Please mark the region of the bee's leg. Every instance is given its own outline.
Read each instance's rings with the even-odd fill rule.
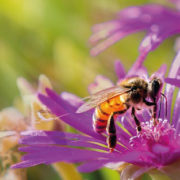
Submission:
[[[157,116],[157,103],[155,103],[155,105],[153,107],[153,113],[152,111],[153,121],[154,125],[157,125],[158,121]]]
[[[141,127],[140,122],[137,118],[135,114],[135,109],[136,108],[132,107],[132,111],[131,114],[134,119],[137,126],[138,133],[139,132],[141,131]]]
[[[110,148],[110,152],[113,152],[114,148],[115,148],[117,139],[116,134],[116,129],[114,121],[114,113],[112,113],[109,118],[107,127],[107,131],[108,135],[107,140],[108,147]]]
[[[157,104],[154,102],[150,102],[145,99],[143,99],[143,102],[148,106],[153,106]]]
[[[153,106],[152,115],[154,125],[157,125],[158,121],[156,117],[157,117],[157,104],[155,98],[153,102],[149,102],[144,99],[144,103],[148,106]]]

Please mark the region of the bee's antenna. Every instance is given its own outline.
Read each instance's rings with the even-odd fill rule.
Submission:
[[[166,112],[165,116],[167,117],[167,98],[162,92],[161,95],[165,100]]]

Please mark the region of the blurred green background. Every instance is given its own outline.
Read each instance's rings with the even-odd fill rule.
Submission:
[[[17,77],[22,76],[34,84],[37,84],[37,79],[40,74],[44,74],[48,76],[57,92],[66,91],[76,94],[83,97],[88,95],[87,88],[88,84],[92,82],[97,74],[102,74],[109,77],[115,82],[117,79],[114,72],[114,60],[120,59],[125,66],[126,70],[130,68],[138,55],[138,47],[145,33],[141,32],[130,36],[122,40],[107,50],[96,57],[90,57],[89,51],[90,47],[88,40],[91,34],[91,28],[94,24],[103,22],[112,19],[119,10],[132,5],[141,5],[147,3],[157,3],[170,5],[164,0],[112,0],[57,0],[0,0],[0,109],[13,105],[15,99],[19,94],[16,84]],[[150,53],[145,64],[150,73],[156,71],[162,63],[166,63],[169,67],[175,53],[173,49],[175,37],[167,40],[154,52]],[[50,179],[55,180],[59,178],[51,167],[43,166],[29,168],[28,175],[28,179],[45,180]],[[103,179],[105,180],[118,178],[118,174],[106,169],[93,173],[83,175],[84,179]]]

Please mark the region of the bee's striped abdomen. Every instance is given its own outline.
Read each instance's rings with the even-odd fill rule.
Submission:
[[[94,114],[93,115],[93,127],[95,131],[99,133],[103,132],[106,128],[108,119],[109,119],[110,114],[105,113],[107,112],[102,111],[101,107],[99,105],[95,110]]]
[[[119,96],[117,97],[112,98],[109,100],[104,102],[98,106],[97,106],[93,115],[93,127],[96,132],[101,133],[106,130],[107,124],[109,118],[113,112],[120,112],[126,110],[127,107],[126,106],[120,99]]]

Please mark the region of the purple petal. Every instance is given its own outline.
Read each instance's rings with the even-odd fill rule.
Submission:
[[[116,126],[117,134],[116,132],[117,138],[117,140],[126,147],[128,147],[126,148],[130,147],[129,143],[130,135],[123,130],[118,126]]]
[[[106,77],[101,75],[98,75],[95,79],[95,81],[88,86],[88,90],[90,94],[94,94],[98,92],[107,88],[113,87],[114,85],[112,81]]]
[[[84,103],[82,100],[83,99],[81,99],[75,95],[67,92],[62,92],[60,96],[61,96],[62,99],[66,101],[71,105],[75,107],[78,107]]]
[[[113,31],[113,34],[109,37],[107,38],[109,39],[105,40],[101,43],[100,43],[96,46],[94,47],[96,48],[92,48],[91,52],[90,52],[92,56],[94,56],[98,55],[98,54],[106,49],[115,43],[129,34],[136,32],[134,31],[136,30],[131,30],[124,32],[126,31],[122,32],[118,32],[118,30]],[[100,34],[95,34],[98,35]]]
[[[157,71],[149,78],[152,79],[154,77],[158,77],[162,79],[164,79],[165,73],[166,75],[167,66],[168,65],[165,64],[161,65],[161,67],[157,70],[159,71]]]
[[[79,139],[87,141],[92,141],[95,139],[89,136],[86,136],[81,134],[77,134],[66,132],[55,131],[51,131],[35,130],[28,130],[30,131],[25,131],[21,132],[21,136],[26,137],[32,137],[45,136],[54,137],[58,137],[63,139],[64,138],[73,139],[77,139],[77,140]],[[96,138],[96,142],[98,142],[102,143],[102,141],[97,139]]]
[[[43,163],[43,161],[35,160],[26,160],[28,161],[23,161],[19,163],[13,165],[10,167],[14,169],[17,168],[23,168],[35,166]]]
[[[172,9],[156,4],[147,4],[149,5],[129,7],[120,11],[116,19],[112,21],[100,24],[94,26],[93,30],[93,34],[90,39],[91,43],[98,44],[92,49],[91,54],[94,56],[103,51],[110,46],[126,36],[132,33],[139,31],[143,31],[143,30],[147,31],[147,35],[142,42],[139,49],[140,53],[140,62],[142,63],[149,52],[153,50],[159,46],[162,42],[162,41],[171,36],[180,32],[180,28],[177,22],[179,22],[180,18],[180,13]]]
[[[175,87],[171,85],[167,84],[166,86],[165,93],[166,96],[168,101],[167,108],[168,112],[167,110],[167,118],[170,122],[171,109],[172,101],[174,90]],[[179,72],[180,66],[180,52],[178,52],[171,66],[170,72],[169,73],[168,78],[176,78]]]
[[[179,125],[180,121],[179,123],[180,119],[179,121],[180,118],[180,111],[179,113],[180,107],[180,89],[177,95],[176,100],[174,107],[174,109],[172,119],[172,124],[176,127],[178,122],[179,126],[180,124]],[[178,129],[177,128],[177,133],[179,133]]]
[[[75,108],[63,101],[56,93],[51,90],[47,90],[48,97],[41,94],[39,96],[39,100],[54,114],[59,117],[61,117],[61,120],[78,130],[86,134],[96,138],[99,139],[103,140],[104,138],[103,136],[98,134],[94,132],[92,125],[92,118],[91,120],[92,115],[92,111],[84,112],[86,113],[77,114],[72,111],[76,109]],[[70,113],[66,116],[62,116],[62,115]]]
[[[131,163],[138,159],[139,159],[139,158],[141,154],[142,153],[138,152],[134,151],[135,152],[127,152],[123,154],[119,154],[119,155],[117,154],[116,156],[109,159],[99,159],[98,161],[94,160],[90,161],[86,163],[84,163],[78,167],[78,170],[82,172],[90,172],[98,169],[107,164],[109,164],[108,167],[110,167],[110,164],[122,162],[127,162]]]
[[[118,120],[128,132],[132,135],[136,135],[136,130],[132,123],[129,122],[127,116],[122,116],[124,117],[118,117],[118,118],[117,122]]]
[[[172,78],[165,78],[165,82],[172,85],[180,88],[180,79]]]
[[[97,161],[99,157],[100,158],[112,158],[114,157],[114,153],[104,153],[87,150],[81,149],[70,148],[54,146],[46,145],[40,145],[38,146],[29,146],[20,148],[21,151],[28,152],[28,154],[24,155],[23,160],[24,161],[13,166],[13,168],[20,168],[33,166],[39,164],[48,164],[62,161],[71,162],[79,162],[96,159]]]
[[[141,77],[145,79],[147,79],[148,76],[147,69],[142,65],[146,57],[147,56],[139,56],[139,57],[134,64],[130,70],[129,70],[127,75],[125,76],[128,77],[137,76]]]
[[[48,145],[49,144],[60,145],[64,145],[78,147],[82,147],[98,149],[104,150],[108,152],[110,150],[107,148],[105,148],[101,146],[106,145],[104,141],[104,143],[100,141],[100,142],[93,138],[81,135],[70,133],[60,132],[56,131],[52,132],[48,131],[33,131],[35,132],[31,132],[31,136],[29,135],[21,138],[19,142],[20,144],[29,145],[37,145],[44,144]],[[96,144],[94,143],[95,141],[96,143]]]
[[[126,74],[124,67],[121,62],[122,61],[116,60],[114,64],[115,71],[118,78],[120,80],[124,78]]]

